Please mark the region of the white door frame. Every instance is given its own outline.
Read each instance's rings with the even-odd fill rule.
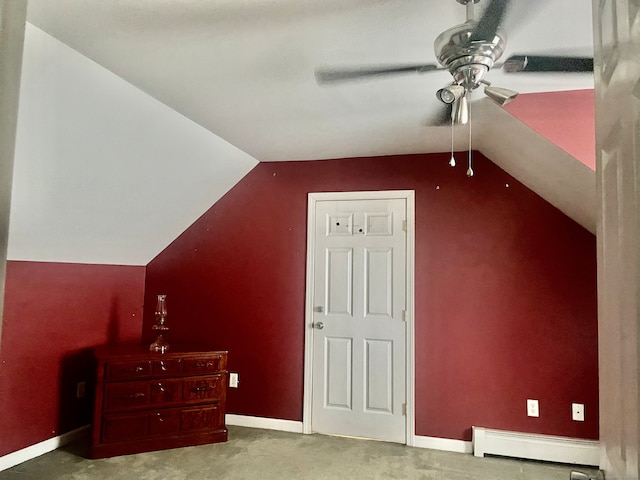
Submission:
[[[414,261],[415,239],[415,192],[411,190],[395,190],[393,191],[334,192],[308,193],[307,242],[307,264],[305,314],[304,391],[303,416],[303,433],[308,434],[312,433],[311,415],[312,406],[313,326],[313,294],[314,276],[316,267],[314,258],[315,246],[315,219],[316,202],[321,201],[397,199],[406,199],[407,230],[406,235],[406,307],[407,311],[405,347],[406,397],[406,445],[415,446],[415,411],[414,407],[415,387],[415,356],[414,333]]]

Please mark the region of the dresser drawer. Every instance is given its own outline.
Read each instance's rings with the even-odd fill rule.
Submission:
[[[221,397],[223,382],[223,375],[220,374],[212,376],[188,378],[183,381],[183,399],[188,402],[200,401],[218,401]]]
[[[167,358],[169,359],[156,360],[153,362],[153,366],[152,370],[154,375],[168,375],[179,374],[183,372],[183,359],[179,358]]]
[[[214,375],[140,381],[118,382],[104,384],[104,412],[111,412],[120,411],[150,407],[170,406],[176,403],[187,403],[216,402],[220,400],[224,383],[224,378],[222,374]]]
[[[152,435],[162,435],[175,434],[180,432],[181,417],[182,409],[165,409],[156,411],[144,411],[126,414],[112,414],[104,416],[102,429],[103,435],[101,440],[105,443],[136,440],[146,438]]]
[[[111,442],[126,441],[142,439],[147,436],[148,428],[148,416],[146,412],[140,412],[142,413],[106,415],[103,418],[101,433],[102,432],[101,442]]]
[[[150,435],[161,435],[172,434],[180,432],[181,414],[181,409],[166,409],[149,413],[148,420],[148,430]]]
[[[108,414],[103,417],[101,441],[105,443],[136,440],[154,436],[178,434],[185,434],[224,429],[223,409],[218,405],[205,405],[196,407],[182,407],[138,412],[126,414]]]
[[[142,407],[151,403],[151,386],[150,382],[124,382],[120,383],[104,384],[104,411],[115,411],[129,409],[135,407]]]
[[[200,374],[215,373],[223,369],[221,356],[217,355],[202,357],[184,359],[183,372],[186,374]]]
[[[152,362],[149,360],[139,360],[137,361],[109,362],[105,364],[105,370],[104,374],[106,380],[127,380],[148,377],[152,374]]]
[[[223,412],[222,408],[218,405],[209,405],[206,406],[182,409],[181,414],[181,433],[189,433],[223,428],[224,424],[222,412]]]
[[[183,383],[181,379],[167,379],[163,380],[155,380],[150,382],[151,399],[151,403],[155,405],[166,403],[178,402],[182,400],[183,396],[182,392],[183,390]]]

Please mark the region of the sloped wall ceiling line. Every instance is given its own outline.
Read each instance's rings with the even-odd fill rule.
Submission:
[[[158,102],[31,25],[27,24],[17,133],[7,265],[7,287],[1,343],[0,410],[8,414],[0,416],[0,456],[87,424],[91,419],[92,348],[102,343],[140,340],[146,264],[251,169],[257,161]],[[87,381],[87,397],[75,399],[76,384]],[[23,402],[25,394],[33,401]]]
[[[145,265],[240,179],[257,164],[256,160],[35,27],[27,23],[16,149],[8,255],[8,259],[64,262]]]
[[[505,106],[505,110],[557,145],[590,168],[595,171],[595,128],[594,89],[586,90],[563,91],[525,94],[519,95],[516,100]]]
[[[593,234],[596,232],[596,205],[595,172],[584,164],[533,130],[487,99],[483,99],[475,104],[477,113],[473,116],[484,120],[475,124],[473,140],[474,146],[495,163]]]

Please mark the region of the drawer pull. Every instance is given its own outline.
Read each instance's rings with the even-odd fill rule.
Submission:
[[[166,365],[164,361],[160,361],[160,366],[162,371],[166,371],[168,370],[168,366]]]
[[[145,393],[141,392],[136,392],[134,393],[128,394],[124,394],[123,397],[129,399],[137,399],[145,397]]]
[[[162,383],[158,383],[157,386],[158,390],[161,392],[165,392],[166,390],[163,385]]]
[[[138,366],[130,368],[123,368],[122,367],[121,372],[126,373],[140,373],[144,371],[146,369],[142,366],[138,365]]]
[[[195,367],[198,368],[209,368],[214,366],[216,364],[212,361],[208,361],[206,362],[199,362],[195,364]]]
[[[198,386],[196,387],[195,387],[191,390],[193,394],[194,393],[205,392],[209,390],[213,390],[214,388],[215,387],[208,386],[204,386],[202,387]]]

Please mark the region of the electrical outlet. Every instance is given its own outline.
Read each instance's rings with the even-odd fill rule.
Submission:
[[[528,399],[527,402],[527,415],[531,417],[539,417],[539,405],[538,400]]]
[[[238,373],[230,373],[229,378],[229,387],[232,388],[238,388],[239,382],[239,378]]]
[[[585,411],[584,404],[582,404],[572,403],[572,419],[575,421],[585,421]]]
[[[78,398],[82,398],[85,396],[86,390],[86,381],[82,381],[77,383],[76,396]]]

